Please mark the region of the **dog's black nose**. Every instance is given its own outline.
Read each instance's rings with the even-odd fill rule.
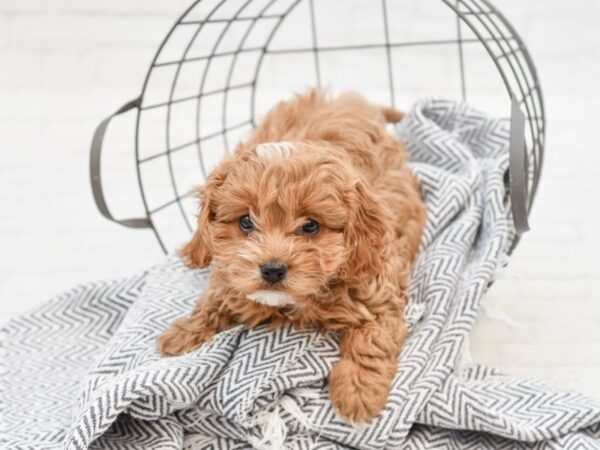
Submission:
[[[284,279],[287,272],[287,268],[285,265],[277,263],[268,263],[266,264],[260,265],[260,271],[263,279],[269,283],[274,284]]]

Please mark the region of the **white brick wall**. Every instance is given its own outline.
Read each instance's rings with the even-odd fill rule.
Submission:
[[[162,255],[150,232],[123,229],[100,218],[93,203],[88,180],[88,148],[94,128],[106,114],[138,94],[149,62],[167,30],[189,2],[184,0],[0,0],[0,320],[19,313],[79,281],[128,274],[161,259]],[[600,164],[598,113],[600,109],[600,3],[596,0],[495,0],[496,4],[512,21],[530,47],[543,85],[548,115],[548,141],[544,173],[531,222],[532,231],[524,237],[511,262],[509,278],[495,283],[485,301],[507,313],[526,328],[521,333],[484,316],[477,324],[471,345],[476,360],[522,375],[540,376],[600,398],[600,239],[597,231],[600,213],[598,168]],[[132,163],[130,118],[121,118],[110,127],[114,145],[109,146],[106,165],[111,167],[106,181],[122,199],[112,200],[118,212],[132,214],[140,210]],[[407,0],[415,8],[417,0]],[[433,69],[440,61],[431,61]]]

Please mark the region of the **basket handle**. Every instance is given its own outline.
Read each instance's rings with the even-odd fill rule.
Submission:
[[[152,228],[151,221],[147,218],[132,218],[119,220],[114,218],[108,208],[104,195],[101,178],[101,157],[105,133],[112,118],[135,108],[139,108],[141,104],[141,97],[128,102],[111,115],[102,121],[95,130],[91,145],[90,156],[90,177],[93,196],[97,207],[101,214],[107,219],[126,227],[135,228]]]
[[[512,93],[511,98],[510,138],[509,139],[509,192],[514,225],[518,236],[529,230],[527,201],[528,193],[528,180],[527,155],[525,141],[525,116],[519,106],[516,96]]]

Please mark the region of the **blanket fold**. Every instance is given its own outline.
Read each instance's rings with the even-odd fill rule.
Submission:
[[[71,290],[31,312],[12,320],[3,327],[0,385],[0,447],[11,449],[174,449],[301,448],[419,449],[432,448],[465,449],[497,448],[518,449],[572,448],[600,449],[600,405],[584,396],[553,388],[535,380],[517,379],[477,365],[460,369],[458,363],[485,292],[514,237],[504,179],[508,164],[508,123],[485,116],[467,105],[438,99],[427,99],[416,103],[397,130],[407,147],[411,168],[418,179],[429,216],[409,288],[410,303],[406,312],[410,333],[405,343],[386,409],[367,427],[355,428],[337,418],[328,396],[327,375],[339,357],[337,336],[285,328],[277,330],[235,328],[219,334],[203,347],[179,357],[161,358],[155,346],[156,337],[176,318],[188,313],[206,284],[208,271],[187,269],[178,258],[170,257],[163,263],[124,280],[91,283]]]

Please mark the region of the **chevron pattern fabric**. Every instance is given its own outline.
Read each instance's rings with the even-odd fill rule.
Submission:
[[[221,333],[201,348],[180,357],[161,358],[154,341],[172,320],[187,313],[206,284],[208,272],[187,270],[176,257],[144,272],[120,281],[93,283],[73,289],[28,314],[14,319],[3,327],[0,384],[0,448],[13,449],[292,449],[486,449],[600,449],[600,405],[576,393],[556,389],[534,380],[516,379],[479,366],[460,369],[458,363],[484,294],[514,237],[504,181],[508,157],[507,122],[491,119],[464,104],[430,98],[415,104],[397,131],[407,145],[412,168],[419,181],[429,218],[410,286],[410,304],[406,313],[410,329],[386,409],[367,427],[355,428],[337,418],[328,397],[327,374],[338,358],[338,337],[285,328],[271,332],[263,328],[245,330],[240,327]]]

